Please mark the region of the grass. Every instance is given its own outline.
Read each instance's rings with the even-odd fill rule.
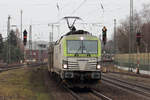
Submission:
[[[46,87],[44,81],[44,70],[46,69],[39,70],[36,68],[28,68],[24,69],[20,69],[8,71],[6,72],[0,73],[0,98],[3,97],[7,98],[5,99],[8,100],[50,100],[51,96]]]
[[[102,68],[102,72],[116,72],[127,73],[128,71],[121,69],[118,68],[113,65],[106,65],[108,66],[103,66]]]
[[[132,68],[136,68],[138,65],[139,62],[139,66],[140,70],[143,70],[150,71],[150,66],[149,68],[150,62],[150,53],[143,53],[137,54],[135,53],[130,55],[128,54],[116,54],[115,57],[115,62],[117,65],[122,66],[131,67],[131,63],[132,64]]]
[[[148,65],[149,63],[147,62],[150,62],[150,53],[143,53],[137,54],[135,53],[130,55],[128,54],[119,54],[115,55],[115,60],[120,62],[127,63],[129,62],[129,56],[130,58],[131,59],[133,63],[137,64],[137,60],[139,59],[140,60],[140,64],[144,64]]]

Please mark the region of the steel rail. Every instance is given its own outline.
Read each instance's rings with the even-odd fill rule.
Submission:
[[[112,99],[108,97],[103,94],[102,94],[98,91],[94,89],[89,88],[91,89],[86,90],[86,92],[87,90],[86,95],[92,94],[91,95],[98,97],[96,98],[100,98],[98,100],[100,99],[105,100],[112,100]],[[64,83],[63,87],[74,97],[75,97],[76,100],[85,100],[87,99],[83,97],[78,93],[77,93],[73,90],[67,87],[69,86],[68,83]],[[79,91],[80,91],[80,90],[79,89]]]
[[[131,84],[127,82],[125,82],[115,78],[110,77],[112,78],[110,78],[103,75],[103,76],[102,80],[110,85],[117,86],[115,87],[120,87],[120,89],[126,90],[126,91],[134,93],[139,95],[143,97],[144,98],[149,100],[150,98],[150,91],[148,91],[143,88],[137,86],[133,84]]]
[[[45,65],[42,63],[33,63],[35,64],[30,64],[26,65],[26,64],[12,65],[13,66],[0,67],[0,72],[2,72],[10,70],[22,68],[26,66],[31,66],[29,67],[38,66]]]
[[[125,73],[119,72],[111,72],[109,73],[115,74],[126,75],[138,77],[145,78],[150,78],[149,75],[143,74],[139,74],[131,73],[123,72]]]
[[[139,88],[143,89],[150,92],[150,87],[142,85],[137,83],[129,82],[126,81],[121,79],[117,79],[111,76],[108,76],[104,75],[105,78],[113,79],[114,80],[127,84],[131,85],[135,87],[135,86]]]
[[[103,100],[112,100],[112,99],[102,94],[96,90],[93,90],[92,88],[91,92],[98,97],[99,97]]]
[[[66,86],[64,85],[63,84],[63,88],[67,90],[76,100],[85,100],[83,98],[78,95],[78,94],[74,92]]]

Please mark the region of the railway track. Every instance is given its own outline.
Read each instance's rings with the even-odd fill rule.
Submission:
[[[76,93],[67,87],[68,86],[63,85],[63,88],[67,90],[75,99],[76,100],[83,100],[85,99],[81,97]]]
[[[145,74],[138,74],[125,72],[124,73],[120,72],[110,72],[110,73],[122,75],[126,75],[138,77],[145,78],[150,78],[150,76]]]
[[[112,99],[106,96],[95,90],[91,90],[92,93],[103,100],[112,100]]]
[[[6,66],[0,67],[0,72],[11,70],[16,69],[22,68],[26,66],[32,67],[37,66],[45,65],[47,63],[34,63],[32,64],[27,64],[29,65],[23,64],[14,65],[10,66]]]
[[[80,89],[79,91],[77,90],[69,89],[68,87],[64,86],[64,87],[75,99],[76,100],[113,100],[108,97],[102,94],[96,90],[93,89],[83,90],[82,93]]]
[[[114,77],[103,74],[102,80],[104,81],[102,82],[108,83],[106,84],[112,85],[116,87],[120,88],[128,92],[130,92],[142,97],[145,99],[150,100],[150,88],[143,85],[142,85],[135,83],[124,81],[126,80],[117,79]]]
[[[20,68],[24,67],[24,64],[17,64],[19,65],[6,66],[0,67],[0,72],[11,70]]]

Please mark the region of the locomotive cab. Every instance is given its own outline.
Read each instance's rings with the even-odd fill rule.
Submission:
[[[53,66],[54,66],[52,70],[58,74],[59,76],[60,74],[61,79],[76,83],[79,82],[92,83],[96,82],[101,79],[101,57],[101,44],[99,39],[95,36],[93,36],[89,33],[85,31],[81,30],[77,31],[71,32],[69,32],[58,41],[57,42],[54,46],[54,53],[53,60],[54,58]]]

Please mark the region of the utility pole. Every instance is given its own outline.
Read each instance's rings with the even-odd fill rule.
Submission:
[[[117,52],[116,48],[117,50],[116,46],[117,44],[116,33],[116,19],[114,19],[114,54],[118,53]]]
[[[58,23],[49,23],[48,26],[51,26],[51,31],[49,35],[49,42],[52,43],[53,41],[54,28],[55,27],[57,27],[58,32],[60,32],[60,28],[58,27],[60,27]]]
[[[50,36],[49,39],[50,43],[54,42],[53,41],[53,36],[54,28],[54,24],[52,23],[47,25],[50,26],[51,26],[51,30],[52,30],[49,35]]]
[[[134,35],[133,30],[133,0],[130,0],[130,29],[129,42],[129,71],[132,71],[133,63],[132,65],[133,62],[132,58],[133,48],[133,33]]]
[[[56,38],[59,38],[60,32],[60,25],[55,26],[57,27],[58,37]]]
[[[39,57],[39,62],[41,62],[41,48],[40,44],[38,44],[39,52],[38,51]]]
[[[7,38],[8,44],[7,49],[8,53],[7,51],[7,57],[8,61],[7,62],[9,65],[11,62],[11,53],[10,49],[11,51],[10,46],[10,21],[11,17],[9,16],[8,16],[7,29]]]
[[[21,37],[20,37],[22,41],[22,17],[23,11],[21,9],[21,19],[20,28],[20,32],[21,36],[20,34]]]
[[[49,43],[53,42],[52,41],[51,39],[52,35],[51,37],[52,32],[49,32]]]
[[[116,58],[117,50],[117,46],[115,45],[117,45],[116,32],[116,19],[114,19],[114,57],[113,55],[114,59],[114,64],[117,64],[115,63],[119,61],[115,61],[119,59]],[[113,70],[114,72],[114,69]]]
[[[53,38],[54,30],[54,24],[52,24],[52,28],[51,37],[51,42],[53,42]]]
[[[32,60],[32,55],[33,57],[32,52],[32,25],[30,25],[29,30],[29,56],[30,58],[28,59]]]

